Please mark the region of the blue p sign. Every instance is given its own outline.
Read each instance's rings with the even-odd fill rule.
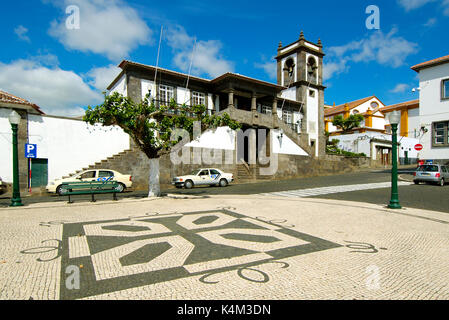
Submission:
[[[25,144],[25,157],[28,158],[37,158],[37,145],[35,144]]]

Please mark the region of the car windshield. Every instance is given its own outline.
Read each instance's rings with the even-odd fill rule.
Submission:
[[[431,172],[438,172],[439,170],[438,171],[438,166],[436,165],[423,165],[418,168],[418,171]]]
[[[200,171],[200,169],[196,169],[198,170],[193,170],[191,173],[191,175],[197,175]]]

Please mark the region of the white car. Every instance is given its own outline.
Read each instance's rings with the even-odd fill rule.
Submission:
[[[189,189],[195,186],[206,185],[211,185],[209,186],[218,185],[221,187],[225,187],[230,183],[234,181],[233,174],[224,172],[218,169],[214,168],[205,168],[199,169],[193,171],[190,175],[186,175],[173,178],[172,184],[179,188],[186,187],[184,188]]]
[[[61,194],[61,184],[64,182],[94,181],[105,181],[109,179],[113,181],[117,181],[119,184],[119,192],[123,192],[127,188],[132,188],[132,175],[124,175],[116,171],[108,169],[90,169],[92,170],[87,170],[68,178],[60,179],[55,180],[49,183],[46,187],[47,192]]]

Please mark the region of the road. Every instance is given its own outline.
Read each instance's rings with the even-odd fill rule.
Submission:
[[[204,196],[219,194],[234,194],[239,195],[273,193],[278,193],[282,196],[284,192],[295,191],[291,193],[285,193],[286,196],[294,197],[305,196],[313,198],[344,200],[355,201],[376,204],[388,204],[390,197],[389,183],[391,178],[389,170],[373,170],[369,171],[340,175],[324,176],[297,179],[240,184],[232,184],[226,188],[212,187],[197,187],[189,190],[183,189],[167,188],[163,189],[164,193]],[[442,187],[434,185],[415,185],[402,182],[399,188],[399,196],[401,205],[405,207],[438,211],[449,213],[449,185]],[[67,202],[66,196],[61,198],[57,196],[47,195],[43,196],[22,196],[24,205],[39,202]],[[143,191],[121,193],[117,198],[146,197],[147,193]],[[0,207],[5,207],[9,205],[9,197],[3,194],[0,198]],[[72,199],[78,202],[90,200],[89,196],[76,196]],[[95,196],[98,200],[113,199],[111,194]],[[405,171],[401,171],[401,177],[411,180],[412,176]],[[314,188],[326,188],[318,191]]]

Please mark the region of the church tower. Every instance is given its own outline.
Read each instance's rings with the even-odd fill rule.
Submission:
[[[319,39],[316,44],[306,40],[302,31],[301,32],[298,40],[286,46],[279,43],[276,59],[277,61],[277,84],[288,88],[282,91],[281,96],[286,101],[292,100],[299,103],[299,110],[293,110],[300,118],[300,129],[301,135],[308,136],[308,143],[315,148],[315,156],[321,156],[325,154],[324,115],[324,92],[325,88],[323,85],[323,60],[324,54],[322,50],[322,44]],[[281,114],[286,111],[280,110]]]

